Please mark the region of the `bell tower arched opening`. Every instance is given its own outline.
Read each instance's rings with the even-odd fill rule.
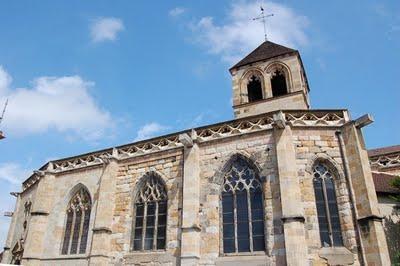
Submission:
[[[287,84],[285,74],[283,71],[276,70],[273,74],[271,79],[271,83],[272,93],[273,97],[280,96],[287,94],[288,92]]]
[[[256,101],[264,99],[263,98],[262,89],[262,85],[261,80],[260,78],[254,75],[249,79],[248,85],[247,83],[248,98],[248,102],[252,102]]]

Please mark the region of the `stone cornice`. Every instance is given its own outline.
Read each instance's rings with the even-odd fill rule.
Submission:
[[[23,192],[42,178],[43,174],[56,174],[78,169],[94,166],[99,166],[107,163],[109,159],[123,160],[140,156],[184,147],[183,139],[178,136],[182,134],[196,135],[196,142],[201,143],[255,132],[272,129],[274,125],[274,114],[282,112],[283,117],[290,126],[295,127],[340,127],[350,120],[346,110],[284,110],[243,118],[183,131],[160,137],[94,152],[67,158],[50,162],[43,166],[26,180],[23,183]]]

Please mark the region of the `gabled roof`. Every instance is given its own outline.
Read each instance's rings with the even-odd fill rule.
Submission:
[[[368,150],[368,153],[369,157],[372,157],[380,155],[384,155],[393,153],[397,153],[400,152],[400,145],[394,145],[396,146],[391,146],[374,149],[372,149]]]
[[[265,41],[243,59],[233,66],[230,70],[249,64],[264,60],[266,60],[279,56],[291,53],[297,52],[299,51],[277,44],[269,41]]]
[[[396,176],[395,175],[379,172],[372,172],[373,179],[375,187],[376,192],[379,193],[399,194],[400,194],[400,191],[397,189],[391,186],[390,183],[392,180],[396,178]]]

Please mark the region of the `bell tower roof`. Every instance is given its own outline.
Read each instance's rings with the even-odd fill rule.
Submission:
[[[298,53],[298,51],[278,44],[269,41],[265,41],[259,46],[244,58],[232,67],[230,68],[230,72],[231,71],[242,66],[258,62],[260,61],[272,59],[272,58],[288,54],[294,53]]]

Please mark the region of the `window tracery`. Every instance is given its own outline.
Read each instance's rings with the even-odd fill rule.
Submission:
[[[86,252],[90,218],[91,206],[92,205],[89,193],[85,188],[81,188],[72,198],[69,203],[67,210],[67,218],[66,223],[63,243],[62,250],[62,255],[71,254],[82,254]]]
[[[152,173],[145,177],[144,183],[141,186],[136,197],[135,203],[134,214],[135,220],[133,234],[133,250],[159,250],[165,248],[166,238],[167,201],[167,193],[164,185],[160,177]]]
[[[238,158],[233,163],[229,171],[225,174],[222,192],[223,252],[226,253],[252,252],[265,250],[264,233],[264,214],[263,205],[262,184],[255,170],[251,168],[245,160]]]
[[[335,190],[334,177],[329,168],[324,163],[317,163],[313,169],[313,179],[314,189],[318,219],[320,236],[321,243],[323,247],[343,246],[343,242],[342,238],[340,220]]]

